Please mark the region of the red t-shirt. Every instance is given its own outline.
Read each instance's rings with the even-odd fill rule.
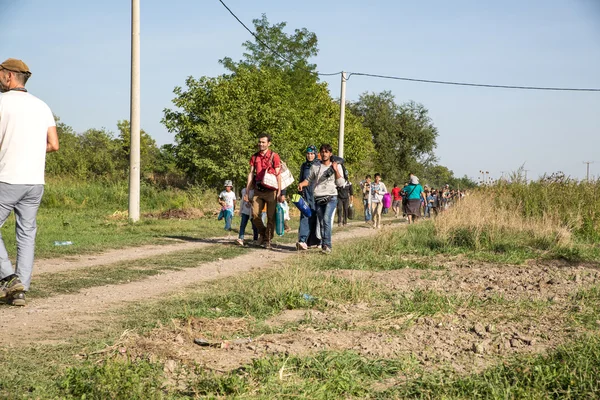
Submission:
[[[397,187],[392,189],[393,200],[396,201],[401,200],[402,198],[400,194],[401,190],[401,189]]]
[[[255,167],[255,178],[256,182],[262,182],[266,169],[273,169],[271,172],[274,173],[274,169],[278,168],[281,166],[280,158],[278,154],[268,150],[263,156],[260,152],[253,155],[250,160],[250,165]],[[272,165],[270,165],[270,160],[273,153]]]

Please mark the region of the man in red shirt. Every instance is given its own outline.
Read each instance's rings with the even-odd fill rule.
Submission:
[[[251,188],[254,187],[254,198],[250,200],[246,194],[243,200],[248,201],[252,204],[252,218],[259,234],[259,238],[258,245],[270,248],[274,232],[276,205],[281,192],[281,181],[280,172],[281,162],[278,154],[268,149],[271,144],[271,138],[269,134],[264,133],[259,135],[258,142],[259,151],[252,156],[250,160],[250,164],[251,168],[247,180],[246,192],[249,193]],[[277,189],[264,186],[262,182],[267,171],[273,174],[277,177]],[[261,217],[265,204],[267,208],[267,227],[265,227]]]
[[[395,214],[396,219],[397,218],[399,217],[399,213],[402,202],[401,190],[398,186],[397,183],[394,183],[393,189],[391,193],[393,198],[392,208]]]

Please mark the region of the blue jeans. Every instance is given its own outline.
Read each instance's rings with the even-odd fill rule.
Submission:
[[[233,212],[226,212],[225,215],[224,220],[225,218],[225,225],[224,229],[228,231],[231,229],[231,225],[233,216]]]
[[[331,200],[325,204],[315,204],[316,209],[317,217],[319,221],[321,232],[321,244],[324,249],[325,246],[331,248],[332,222],[332,216],[337,207],[337,196],[331,196]]]
[[[241,213],[241,221],[239,231],[239,239],[244,239],[245,230],[248,222],[250,221],[251,223],[252,228],[253,232],[253,239],[256,240],[258,239],[258,232],[254,224],[251,220],[251,216],[246,214]]]
[[[25,287],[25,291],[29,290],[33,270],[35,241],[37,229],[36,218],[44,190],[44,185],[40,184],[31,185],[19,184],[11,184],[0,182],[0,227],[4,224],[13,209],[16,221],[16,240],[17,244],[16,267],[13,273],[13,268],[2,238],[0,233],[0,279],[4,278],[15,273],[21,281]]]
[[[311,217],[307,217],[303,214],[300,215],[299,231],[298,236],[299,234],[299,242],[306,243],[307,239],[310,234],[310,225],[311,220],[315,218],[316,211],[312,210],[311,209],[312,213]]]
[[[372,217],[368,199],[363,199],[364,210],[365,222],[370,221]]]

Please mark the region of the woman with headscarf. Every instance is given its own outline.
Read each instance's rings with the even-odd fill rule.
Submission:
[[[314,186],[307,186],[302,190],[301,195],[312,211],[310,218],[301,213],[298,237],[299,236],[296,246],[297,250],[307,250],[309,246],[320,245],[320,239],[316,236],[317,219],[314,196]],[[312,166],[320,164],[317,154],[316,146],[310,145],[306,150],[306,160],[301,166],[300,171],[299,182],[302,182],[308,178]]]
[[[404,212],[407,216],[408,222],[409,224],[414,222],[420,215],[421,199],[424,195],[423,187],[419,184],[419,180],[412,172],[409,176],[409,183],[404,187],[402,191],[406,200]]]

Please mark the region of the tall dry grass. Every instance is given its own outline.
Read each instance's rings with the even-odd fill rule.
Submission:
[[[463,246],[475,249],[494,247],[511,242],[526,245],[531,244],[535,247],[551,247],[555,245],[569,245],[572,240],[571,230],[562,220],[561,215],[555,210],[548,210],[538,215],[527,215],[524,211],[522,203],[511,201],[498,201],[497,193],[490,191],[477,191],[455,203],[451,209],[444,212],[435,220],[435,231],[438,238],[449,244]]]
[[[531,217],[535,219],[541,219],[547,214],[551,214],[553,218],[558,217],[562,225],[567,227],[574,235],[578,239],[591,243],[600,241],[600,181],[580,182],[562,177],[555,179],[549,177],[527,184],[510,184],[502,183],[479,190],[492,194],[495,205],[502,208],[511,208],[518,204],[518,212],[525,217]]]

